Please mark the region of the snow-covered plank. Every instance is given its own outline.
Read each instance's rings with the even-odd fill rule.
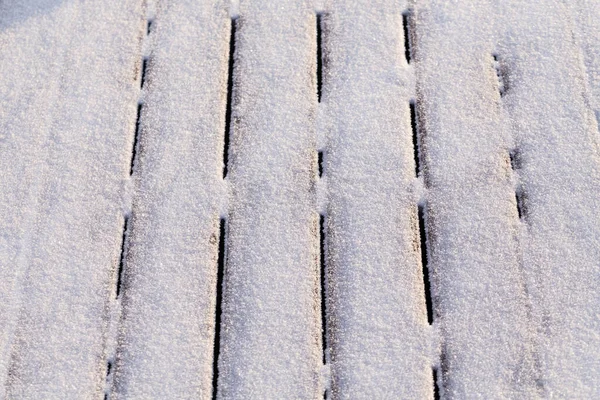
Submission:
[[[600,23],[600,0],[577,0],[564,3],[569,7],[570,14],[565,15],[569,23],[569,30],[568,35],[562,40],[574,40],[579,49],[580,53],[577,68],[583,68],[586,74],[587,85],[587,89],[584,94],[587,98],[595,112],[595,116],[600,130]]]
[[[2,103],[0,114],[0,275],[0,377],[0,398],[97,398],[102,396],[106,368],[105,345],[108,322],[107,307],[114,288],[119,251],[123,210],[122,190],[128,173],[135,113],[141,20],[141,1],[131,0],[116,2],[109,8],[100,0],[81,2],[59,1],[3,1],[0,7],[0,96]]]
[[[230,20],[225,1],[163,0],[156,4],[155,16],[150,9],[150,30],[144,46],[147,58],[147,64],[141,100],[142,104],[135,164],[133,171],[133,199],[118,307],[122,309],[119,323],[112,396],[116,398],[210,398],[212,390],[217,264],[220,216],[226,193],[222,177],[224,124],[225,119]]]
[[[534,2],[514,0],[498,3],[499,58],[507,81],[507,90],[502,102],[508,110],[514,141],[515,165],[522,206],[523,263],[532,304],[532,314],[537,334],[535,345],[538,368],[537,375],[538,388],[543,397],[595,398],[600,394],[600,382],[597,378],[597,369],[600,364],[600,322],[598,311],[600,296],[600,203],[600,152],[598,130],[590,100],[593,95],[595,75],[588,82],[586,67],[569,17],[569,8],[565,3],[553,0]]]
[[[306,2],[294,0],[272,2],[241,0],[237,22],[230,158],[228,180],[231,187],[227,228],[227,264],[225,270],[218,391],[219,398],[319,398],[321,360],[318,261],[318,222],[313,189],[316,176],[315,110],[316,106],[315,71],[315,15]]]
[[[504,117],[493,57],[494,9],[485,1],[454,4],[444,1],[434,0],[420,3],[417,12],[416,66],[419,133],[421,137],[426,194],[425,213],[435,315],[435,324],[439,326],[441,343],[440,368],[440,389],[442,396],[455,398],[496,396],[502,398],[526,398],[536,395],[535,361],[532,349],[533,338],[520,250],[519,222],[509,153],[511,146],[509,131],[503,124]]]
[[[414,95],[413,71],[405,59],[402,8],[397,1],[330,1],[323,11],[323,94],[319,125],[324,162],[322,211],[325,215],[327,320],[327,344],[331,375],[330,398],[433,398],[431,330],[428,324],[419,247],[419,230],[417,218],[418,184],[415,173],[409,102]]]

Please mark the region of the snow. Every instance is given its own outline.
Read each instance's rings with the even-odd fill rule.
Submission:
[[[598,132],[588,103],[585,70],[578,61],[580,51],[569,38],[565,6],[553,1],[530,3],[515,1],[496,4],[478,3],[462,7],[446,7],[435,2],[421,10],[417,71],[417,79],[425,123],[427,201],[430,224],[434,287],[442,339],[443,394],[459,398],[472,394],[498,393],[502,397],[593,397],[600,389],[588,368],[598,364],[598,258],[600,231],[594,216],[598,211]],[[505,95],[500,98],[492,54],[496,54],[506,72]],[[514,190],[523,191],[524,217],[518,220]],[[516,171],[512,171],[508,153],[516,151],[519,162]]]
[[[444,7],[444,2],[434,2],[419,11],[416,63],[418,112],[423,134],[423,153],[426,211],[436,325],[440,328],[441,344],[441,395],[450,397],[483,396],[494,392],[501,398],[527,398],[534,395],[527,384],[530,365],[529,344],[530,332],[527,323],[527,302],[519,258],[519,226],[508,152],[511,146],[508,130],[501,123],[502,108],[492,54],[494,50],[491,32],[493,25],[493,9],[485,3],[459,7]]]
[[[50,3],[8,1],[0,5],[0,55],[2,111],[0,117],[0,168],[3,172],[0,182],[0,230],[1,234],[0,269],[2,276],[0,287],[0,371],[3,381],[0,398],[87,398],[102,390],[105,370],[104,351],[108,320],[106,311],[118,255],[122,189],[127,170],[129,134],[133,125],[133,98],[135,83],[132,68],[137,57],[136,34],[139,9],[135,1],[122,1],[109,8],[101,7],[102,1]]]
[[[0,3],[0,377],[0,398],[313,398],[373,398],[434,398],[435,385],[446,398],[595,398],[600,394],[600,200],[600,13],[599,0],[414,1],[194,0],[9,0]],[[222,179],[231,18],[236,18],[232,113],[226,178]],[[216,326],[219,220],[225,219],[225,268],[220,328]],[[322,343],[319,213],[324,216],[326,342]],[[321,102],[317,102],[317,12],[322,13],[323,81]],[[425,209],[429,277],[423,277],[417,204]],[[416,104],[420,159],[416,177],[409,102]],[[402,13],[410,7],[411,63],[405,59]],[[428,324],[424,278],[430,281],[434,323]],[[132,173],[130,177],[138,103],[142,105]],[[323,152],[323,176],[318,175],[317,152]],[[143,86],[140,81],[143,58],[148,62]]]
[[[532,322],[537,334],[534,345],[539,359],[539,385],[544,396],[591,398],[600,392],[600,384],[590,371],[600,364],[600,321],[598,312],[600,279],[600,227],[596,217],[600,211],[600,202],[597,195],[600,189],[600,155],[598,127],[589,100],[597,91],[588,90],[586,67],[580,62],[582,49],[570,38],[573,26],[565,16],[570,12],[563,4],[546,1],[537,7],[523,6],[519,14],[500,9],[499,15],[514,21],[511,28],[500,29],[501,51],[507,52],[507,63],[515,75],[505,99],[513,134],[521,155],[520,181],[526,194],[527,218],[523,238],[524,271],[532,305]],[[544,27],[543,31],[534,35],[530,33],[534,22]],[[599,70],[592,62],[590,71]]]
[[[148,59],[145,81],[140,97],[143,103],[133,177],[133,195],[130,228],[120,304],[121,314],[117,320],[118,339],[116,345],[114,378],[108,382],[111,398],[209,398],[212,390],[212,377],[219,219],[227,190],[221,179],[227,66],[229,20],[226,7],[213,7],[209,2],[190,1],[162,2],[147,9],[145,17],[152,21],[150,34],[143,39],[143,52]],[[141,33],[146,36],[146,27]]]
[[[315,207],[314,183],[317,173],[316,137],[315,130],[316,97],[315,74],[316,42],[315,14],[306,3],[293,0],[274,2],[241,2],[237,24],[231,141],[228,183],[231,188],[228,218],[228,245],[224,295],[221,348],[219,363],[219,398],[319,398],[321,361],[318,258],[318,217]]]
[[[332,396],[336,398],[431,398],[433,394],[431,332],[427,321],[419,246],[417,214],[418,194],[413,192],[416,182],[409,108],[409,102],[414,95],[414,72],[404,59],[402,16],[403,8],[394,2],[379,2],[378,7],[371,7],[369,1],[332,5],[324,19],[325,50],[327,61],[322,107],[319,124],[325,140],[324,153],[327,194],[326,216],[328,257],[328,322],[331,340]]]

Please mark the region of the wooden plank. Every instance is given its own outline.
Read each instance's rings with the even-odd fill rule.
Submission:
[[[418,184],[415,174],[409,103],[414,94],[413,69],[406,64],[404,48],[402,7],[393,1],[359,1],[350,3],[333,1],[323,14],[324,67],[323,107],[320,124],[324,153],[324,177],[327,262],[327,322],[331,372],[331,390],[328,398],[433,398],[431,329],[428,325],[419,245],[419,230],[417,218]]]
[[[212,392],[213,344],[215,329],[216,280],[220,214],[226,199],[226,190],[222,179],[223,145],[227,77],[229,18],[224,1],[169,0],[158,2],[147,41],[148,60],[143,94],[137,155],[133,175],[135,189],[123,272],[120,321],[116,354],[116,367],[112,395],[117,398],[209,398]]]
[[[231,186],[228,220],[228,243],[219,365],[219,398],[320,398],[320,322],[318,291],[318,221],[312,189],[316,175],[316,154],[314,119],[316,100],[314,80],[315,68],[315,15],[305,2],[293,0],[270,2],[248,0],[240,2],[234,72],[235,79],[229,174],[228,179]]]
[[[485,2],[452,6],[443,1],[427,1],[420,4],[418,11],[416,53],[418,117],[422,138],[425,169],[426,207],[425,217],[427,226],[436,324],[439,325],[441,344],[440,367],[441,371],[440,390],[443,397],[458,398],[496,395],[511,398],[531,397],[537,395],[535,359],[532,349],[534,337],[520,252],[519,223],[510,159],[511,139],[508,127],[503,125],[504,117],[493,57],[494,10]]]
[[[600,212],[600,153],[598,129],[590,99],[594,96],[582,58],[581,49],[573,40],[573,27],[568,19],[569,9],[564,3],[550,0],[533,3],[515,0],[497,7],[501,22],[499,51],[504,60],[504,68],[510,84],[504,102],[509,113],[517,160],[516,170],[523,204],[522,230],[524,263],[532,305],[532,312],[537,334],[536,347],[539,368],[538,389],[543,397],[595,398],[600,392],[600,384],[589,369],[600,364],[600,346],[598,310],[600,295],[600,224],[597,216]]]
[[[3,100],[0,130],[0,160],[3,177],[0,184],[2,246],[1,257],[0,315],[2,319],[0,365],[3,382],[0,397],[19,398],[59,397],[70,398],[97,398],[102,395],[106,371],[105,344],[109,317],[107,311],[110,296],[114,287],[124,205],[122,194],[127,176],[135,112],[141,2],[126,0],[105,8],[104,1],[35,3],[8,1],[1,5],[0,52],[0,96]]]

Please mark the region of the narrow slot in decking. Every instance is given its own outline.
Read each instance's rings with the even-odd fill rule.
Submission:
[[[421,168],[420,163],[420,150],[419,141],[417,120],[416,109],[416,105],[414,100],[409,102],[411,127],[413,143],[414,158],[415,168],[415,176],[419,176]]]
[[[120,295],[122,290],[121,289],[125,264],[126,260],[127,252],[127,238],[129,226],[129,216],[126,216],[124,219],[122,235],[121,249],[119,263],[119,267],[117,273],[117,279],[115,293],[115,298],[118,298]]]
[[[492,53],[493,61],[493,66],[495,70],[497,78],[498,91],[501,98],[505,96],[508,89],[508,75],[506,66],[500,58],[498,54]]]
[[[512,149],[514,150],[509,151],[509,156],[512,170],[515,171],[519,170],[521,167],[521,157],[520,152],[516,149]]]
[[[321,214],[319,221],[319,239],[320,261],[320,299],[321,311],[322,355],[322,361],[323,365],[329,364],[328,346],[329,346],[328,340],[327,307],[327,286],[326,243],[326,235],[325,216]],[[326,388],[323,392],[323,399],[326,400],[329,398],[329,393]]]
[[[404,39],[404,49],[405,59],[408,65],[412,62],[412,53],[410,33],[410,24],[412,17],[412,13],[409,9],[409,11],[405,11],[402,15],[402,19]]]
[[[425,213],[424,206],[418,205],[418,212],[419,230],[420,238],[421,258],[423,278],[428,324],[433,324],[433,305],[431,293],[430,276],[428,262],[428,257],[427,242],[425,222]]]
[[[110,360],[107,362],[106,373],[106,387],[108,387],[110,386],[111,376],[112,367],[112,363]],[[109,400],[109,394],[108,390],[105,389],[104,398],[104,400]]]
[[[234,58],[235,52],[235,47],[237,24],[237,18],[231,18],[231,25],[229,43],[229,54],[228,65],[227,86],[226,107],[225,118],[224,144],[223,153],[223,178],[227,177],[228,170],[229,152],[230,136],[232,113],[233,83],[233,76],[235,60]]]
[[[214,352],[213,357],[213,388],[212,398],[216,400],[218,389],[218,377],[219,373],[218,366],[218,362],[220,350],[221,326],[222,303],[223,293],[223,285],[225,269],[226,255],[226,223],[225,219],[220,219],[217,265],[216,295],[215,318]]]
[[[327,287],[326,276],[326,265],[325,242],[325,219],[324,215],[320,215],[319,228],[320,258],[320,287],[321,319],[322,345],[323,364],[327,364],[327,307],[326,291]]]
[[[440,392],[438,382],[438,377],[437,368],[433,367],[435,368],[432,368],[433,382],[433,396],[434,400],[440,400]]]
[[[137,145],[139,137],[141,120],[141,116],[143,104],[143,100],[138,100],[134,137],[132,150],[132,154],[130,162],[130,176],[133,176],[135,161],[136,161]],[[139,79],[140,81],[140,91],[144,86],[145,84],[148,65],[148,61],[147,57],[142,57],[142,62]],[[147,19],[147,29],[146,27],[147,35],[150,31],[151,21]]]
[[[134,166],[136,159],[137,149],[137,145],[139,137],[140,128],[141,120],[140,122],[143,104],[139,103],[138,102],[135,129],[133,144],[131,153],[132,153],[130,165],[130,176],[132,176],[134,171]]]
[[[525,216],[524,199],[525,195],[522,189],[519,185],[515,191],[515,199],[518,217],[521,221]],[[514,172],[518,171],[521,167],[521,155],[518,149],[512,149],[509,153],[511,168]]]
[[[140,84],[140,88],[143,89],[145,84],[148,60],[149,59],[145,58],[142,61],[142,66]]]
[[[517,210],[518,215],[519,219],[523,219],[523,212],[522,199],[520,194],[519,191],[516,191],[515,194],[515,198]]]
[[[323,173],[323,153],[324,152],[320,151],[318,153],[318,171],[319,177],[322,177]]]
[[[322,14],[316,14],[316,38],[317,44],[316,67],[317,93],[318,102],[321,102],[322,92],[323,69],[322,36]]]

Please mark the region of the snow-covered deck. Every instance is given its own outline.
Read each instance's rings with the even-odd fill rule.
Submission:
[[[0,0],[0,398],[12,399],[179,399],[190,398],[279,399],[600,398],[600,0],[347,0]]]

